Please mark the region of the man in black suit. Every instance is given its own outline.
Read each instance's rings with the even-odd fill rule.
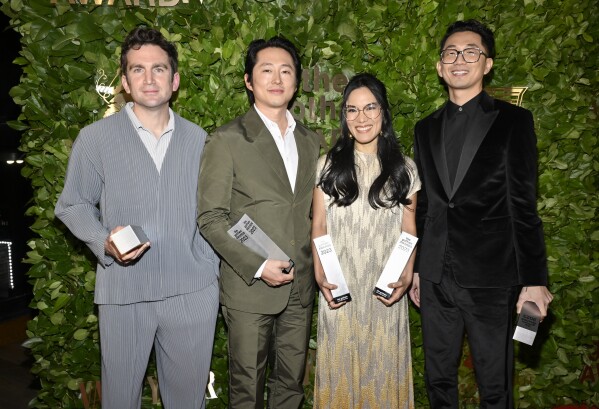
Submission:
[[[552,296],[547,288],[547,267],[542,225],[536,210],[537,154],[532,114],[527,110],[492,98],[483,91],[483,78],[492,69],[495,50],[493,33],[477,20],[457,21],[449,27],[442,41],[437,71],[447,87],[450,100],[440,109],[418,123],[415,129],[415,159],[423,186],[418,198],[417,221],[420,240],[411,297],[421,309],[427,391],[432,408],[458,408],[457,375],[464,331],[467,335],[475,369],[482,408],[513,408],[512,387],[513,357],[512,328],[514,304],[520,310],[525,301],[535,302],[544,318]]]

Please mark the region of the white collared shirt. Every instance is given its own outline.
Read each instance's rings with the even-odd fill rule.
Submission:
[[[135,128],[140,138],[154,162],[159,174],[165,156],[174,132],[174,116],[173,111],[169,107],[169,120],[167,126],[160,137],[156,138],[152,132],[145,128],[143,126],[133,111],[134,102],[129,102],[125,105],[125,109]]]
[[[275,142],[281,156],[283,160],[292,191],[294,191],[298,165],[298,153],[294,135],[294,130],[296,126],[296,122],[288,109],[286,112],[286,117],[288,125],[285,132],[284,137],[281,133],[278,124],[265,116],[254,103],[254,108],[271,134]],[[254,276],[256,278],[260,278],[266,263],[265,260]]]
[[[280,154],[283,160],[292,191],[294,191],[297,174],[298,164],[298,154],[297,147],[294,135],[294,131],[296,126],[296,122],[289,110],[286,111],[287,127],[283,136],[281,133],[278,124],[265,116],[254,103],[256,111],[273,137]]]

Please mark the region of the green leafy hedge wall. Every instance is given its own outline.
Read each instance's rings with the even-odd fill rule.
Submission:
[[[2,0],[1,10],[10,17],[12,26],[22,35],[22,50],[15,62],[23,68],[21,83],[10,92],[23,111],[13,126],[23,131],[21,148],[26,154],[25,176],[30,180],[36,193],[27,213],[35,218],[27,261],[32,264],[28,275],[34,286],[32,306],[40,313],[29,324],[29,345],[35,358],[34,371],[39,377],[42,387],[33,408],[82,407],[78,383],[99,378],[98,323],[92,300],[95,261],[53,216],[54,205],[60,192],[70,149],[79,129],[103,116],[108,104],[95,92],[96,81],[107,86],[118,71],[119,45],[128,31],[140,24],[160,27],[169,39],[178,43],[182,84],[173,109],[210,131],[248,109],[243,83],[243,53],[250,40],[282,33],[300,47],[304,67],[315,67],[331,76],[342,73],[348,76],[361,71],[375,72],[388,86],[396,131],[405,150],[410,155],[413,124],[444,102],[446,96],[434,69],[440,39],[447,25],[456,19],[479,18],[495,29],[498,52],[491,86],[529,86],[523,105],[534,113],[539,142],[539,209],[545,225],[552,291],[555,295],[550,316],[542,326],[544,332],[532,348],[518,345],[515,392],[519,408],[545,408],[581,404],[599,407],[599,313],[597,191],[598,154],[597,133],[599,32],[596,0],[526,0],[402,1],[212,0],[166,1],[109,1],[55,0]],[[210,408],[226,406],[226,332],[219,320],[213,363],[220,398],[209,402]],[[415,388],[418,407],[427,407],[423,378],[423,360],[418,312],[411,309]],[[307,107],[310,100],[338,101],[339,93],[307,77],[300,101]],[[464,407],[476,407],[476,392],[467,352],[459,380]],[[306,123],[329,139],[339,123],[330,111],[325,117],[307,115]],[[152,406],[148,387],[143,407]],[[309,392],[305,407],[311,407]]]

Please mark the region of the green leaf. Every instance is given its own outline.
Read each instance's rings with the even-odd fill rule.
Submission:
[[[79,386],[80,382],[78,379],[71,379],[67,382],[67,386],[70,390],[77,391],[79,390]]]
[[[47,304],[45,302],[41,301],[36,304],[36,308],[42,311],[48,308]]]
[[[57,326],[62,324],[64,320],[64,314],[62,313],[55,313],[50,316],[50,320],[52,323],[53,324]]]
[[[79,341],[81,341],[85,340],[88,336],[89,335],[89,331],[84,329],[77,329],[73,335],[73,338]]]
[[[64,294],[57,297],[55,302],[53,308],[54,311],[58,311],[62,308],[70,301],[71,297],[70,295]]]
[[[82,81],[92,77],[92,73],[88,69],[88,67],[67,64],[63,67],[71,78],[77,81]]]
[[[575,402],[591,407],[599,405],[591,385],[578,382],[582,362],[590,362],[599,332],[599,313],[597,192],[599,145],[597,134],[597,101],[599,34],[594,1],[526,0],[520,3],[495,0],[467,0],[463,2],[373,0],[344,2],[211,0],[180,2],[174,8],[122,2],[95,4],[91,2],[0,0],[2,9],[20,35],[22,48],[15,62],[23,72],[20,83],[9,91],[21,110],[18,118],[6,122],[22,133],[20,149],[27,154],[22,172],[35,190],[27,210],[33,235],[26,260],[33,289],[31,307],[42,313],[29,323],[30,350],[35,358],[32,370],[40,379],[41,388],[35,406],[42,408],[81,407],[76,380],[100,378],[97,312],[93,302],[95,257],[54,218],[53,210],[62,186],[72,142],[82,128],[98,119],[107,107],[94,91],[97,71],[103,69],[109,81],[117,77],[121,44],[128,31],[141,24],[159,27],[165,36],[178,44],[181,87],[172,109],[210,132],[248,110],[243,79],[245,51],[251,40],[282,34],[297,45],[306,74],[298,100],[305,105],[314,97],[316,112],[321,95],[337,108],[342,95],[330,88],[333,75],[373,72],[386,84],[393,123],[403,151],[411,155],[414,124],[444,104],[448,96],[435,71],[441,37],[449,24],[458,19],[476,18],[492,26],[498,46],[490,87],[528,86],[522,104],[534,115],[539,156],[538,209],[544,226],[552,293],[551,319],[531,349],[516,348],[516,406],[520,408],[550,408]],[[424,359],[419,311],[410,307],[415,408],[430,407],[424,387]],[[222,400],[208,402],[208,408],[227,407],[227,331],[219,315],[212,362]],[[317,114],[312,120],[307,114],[301,120],[322,135],[322,145],[329,145],[338,134],[339,120]],[[478,396],[472,371],[459,369],[460,401],[465,409],[476,407]],[[315,66],[329,80],[329,89],[314,90],[313,70]],[[313,378],[306,387],[306,408],[311,407]],[[315,314],[309,345],[317,347]],[[144,389],[143,408],[152,407],[148,389]]]

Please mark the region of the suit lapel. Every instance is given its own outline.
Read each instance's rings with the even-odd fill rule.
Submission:
[[[449,178],[446,156],[443,140],[443,121],[442,119],[444,114],[445,108],[442,108],[433,115],[429,131],[431,152],[435,166],[445,192],[449,198],[451,191],[451,184]]]
[[[291,188],[283,160],[275,142],[272,136],[266,126],[253,107],[244,117],[244,125],[247,139],[254,141],[254,145],[261,162],[259,166],[269,166],[285,187],[291,194]]]
[[[465,137],[464,144],[458,165],[452,191],[448,198],[452,198],[462,182],[466,173],[470,166],[477,151],[497,116],[499,111],[494,109],[493,99],[484,93],[477,108],[477,112],[472,121],[469,131]]]
[[[313,177],[315,173],[308,168],[314,163],[314,158],[309,156],[313,153],[310,152],[310,142],[308,139],[310,137],[301,126],[296,125],[294,133],[295,140],[298,152],[298,165],[294,195],[298,195],[298,193],[302,191],[304,187],[309,183],[311,188],[314,182]]]

